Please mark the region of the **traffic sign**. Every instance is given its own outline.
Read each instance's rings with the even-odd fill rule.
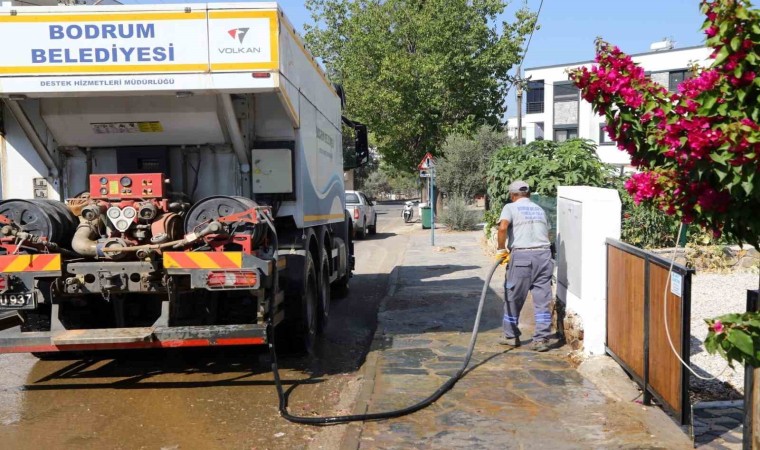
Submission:
[[[431,153],[427,152],[418,166],[418,169],[421,170],[429,169],[435,166],[435,159]]]

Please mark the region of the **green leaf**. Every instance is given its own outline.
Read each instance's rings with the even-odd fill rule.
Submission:
[[[738,349],[743,353],[747,355],[754,355],[754,347],[752,337],[744,331],[739,329],[730,329],[727,334],[727,340],[731,342]]]
[[[710,96],[706,98],[705,98],[703,102],[702,103],[703,108],[710,109],[717,103],[718,97],[716,96]]]
[[[737,64],[736,68],[734,69],[733,73],[736,78],[741,78],[743,74],[744,70],[744,68],[741,64]],[[740,89],[737,93],[741,91]]]
[[[717,341],[713,332],[709,332],[704,342],[704,346],[706,351],[710,354],[714,354],[717,350],[718,345]]]
[[[729,54],[729,49],[725,46],[721,48],[721,49],[718,53],[714,62],[713,61],[713,66],[721,66],[723,62],[727,59],[730,53]]]
[[[730,41],[730,48],[735,52],[736,52],[741,49],[742,39],[738,35],[733,37]]]

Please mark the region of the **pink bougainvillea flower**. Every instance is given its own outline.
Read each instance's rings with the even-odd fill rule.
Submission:
[[[720,334],[724,331],[724,327],[721,321],[720,320],[716,320],[710,328],[716,334]]]

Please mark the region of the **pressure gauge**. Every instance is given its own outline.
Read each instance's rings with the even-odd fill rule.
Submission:
[[[122,214],[124,218],[129,219],[134,219],[137,213],[136,209],[132,207],[126,207],[122,209]]]
[[[107,214],[109,218],[114,219],[118,219],[121,215],[121,210],[117,207],[111,207],[107,210]]]
[[[99,179],[101,185],[106,185],[108,181],[108,179],[104,177],[101,177],[100,180]]]
[[[104,196],[106,196],[108,193],[108,189],[106,188],[101,188],[100,190],[100,194]]]
[[[130,222],[126,220],[122,219],[120,219],[114,224],[118,231],[123,232],[125,232],[129,227],[130,226]]]
[[[132,185],[132,181],[131,178],[124,176],[126,177],[122,177],[120,180],[121,185],[125,187],[129,187]]]

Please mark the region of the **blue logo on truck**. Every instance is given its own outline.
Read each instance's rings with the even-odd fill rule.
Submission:
[[[48,30],[52,48],[39,48],[31,49],[31,59],[33,64],[58,63],[118,63],[171,62],[175,60],[175,50],[172,42],[167,46],[120,46],[115,43],[108,47],[101,46],[97,47],[69,48],[66,42],[84,40],[96,40],[101,41],[105,39],[115,40],[138,39],[150,40],[156,38],[155,25],[151,23],[124,24],[49,25]],[[54,41],[60,41],[60,47],[52,47]]]

